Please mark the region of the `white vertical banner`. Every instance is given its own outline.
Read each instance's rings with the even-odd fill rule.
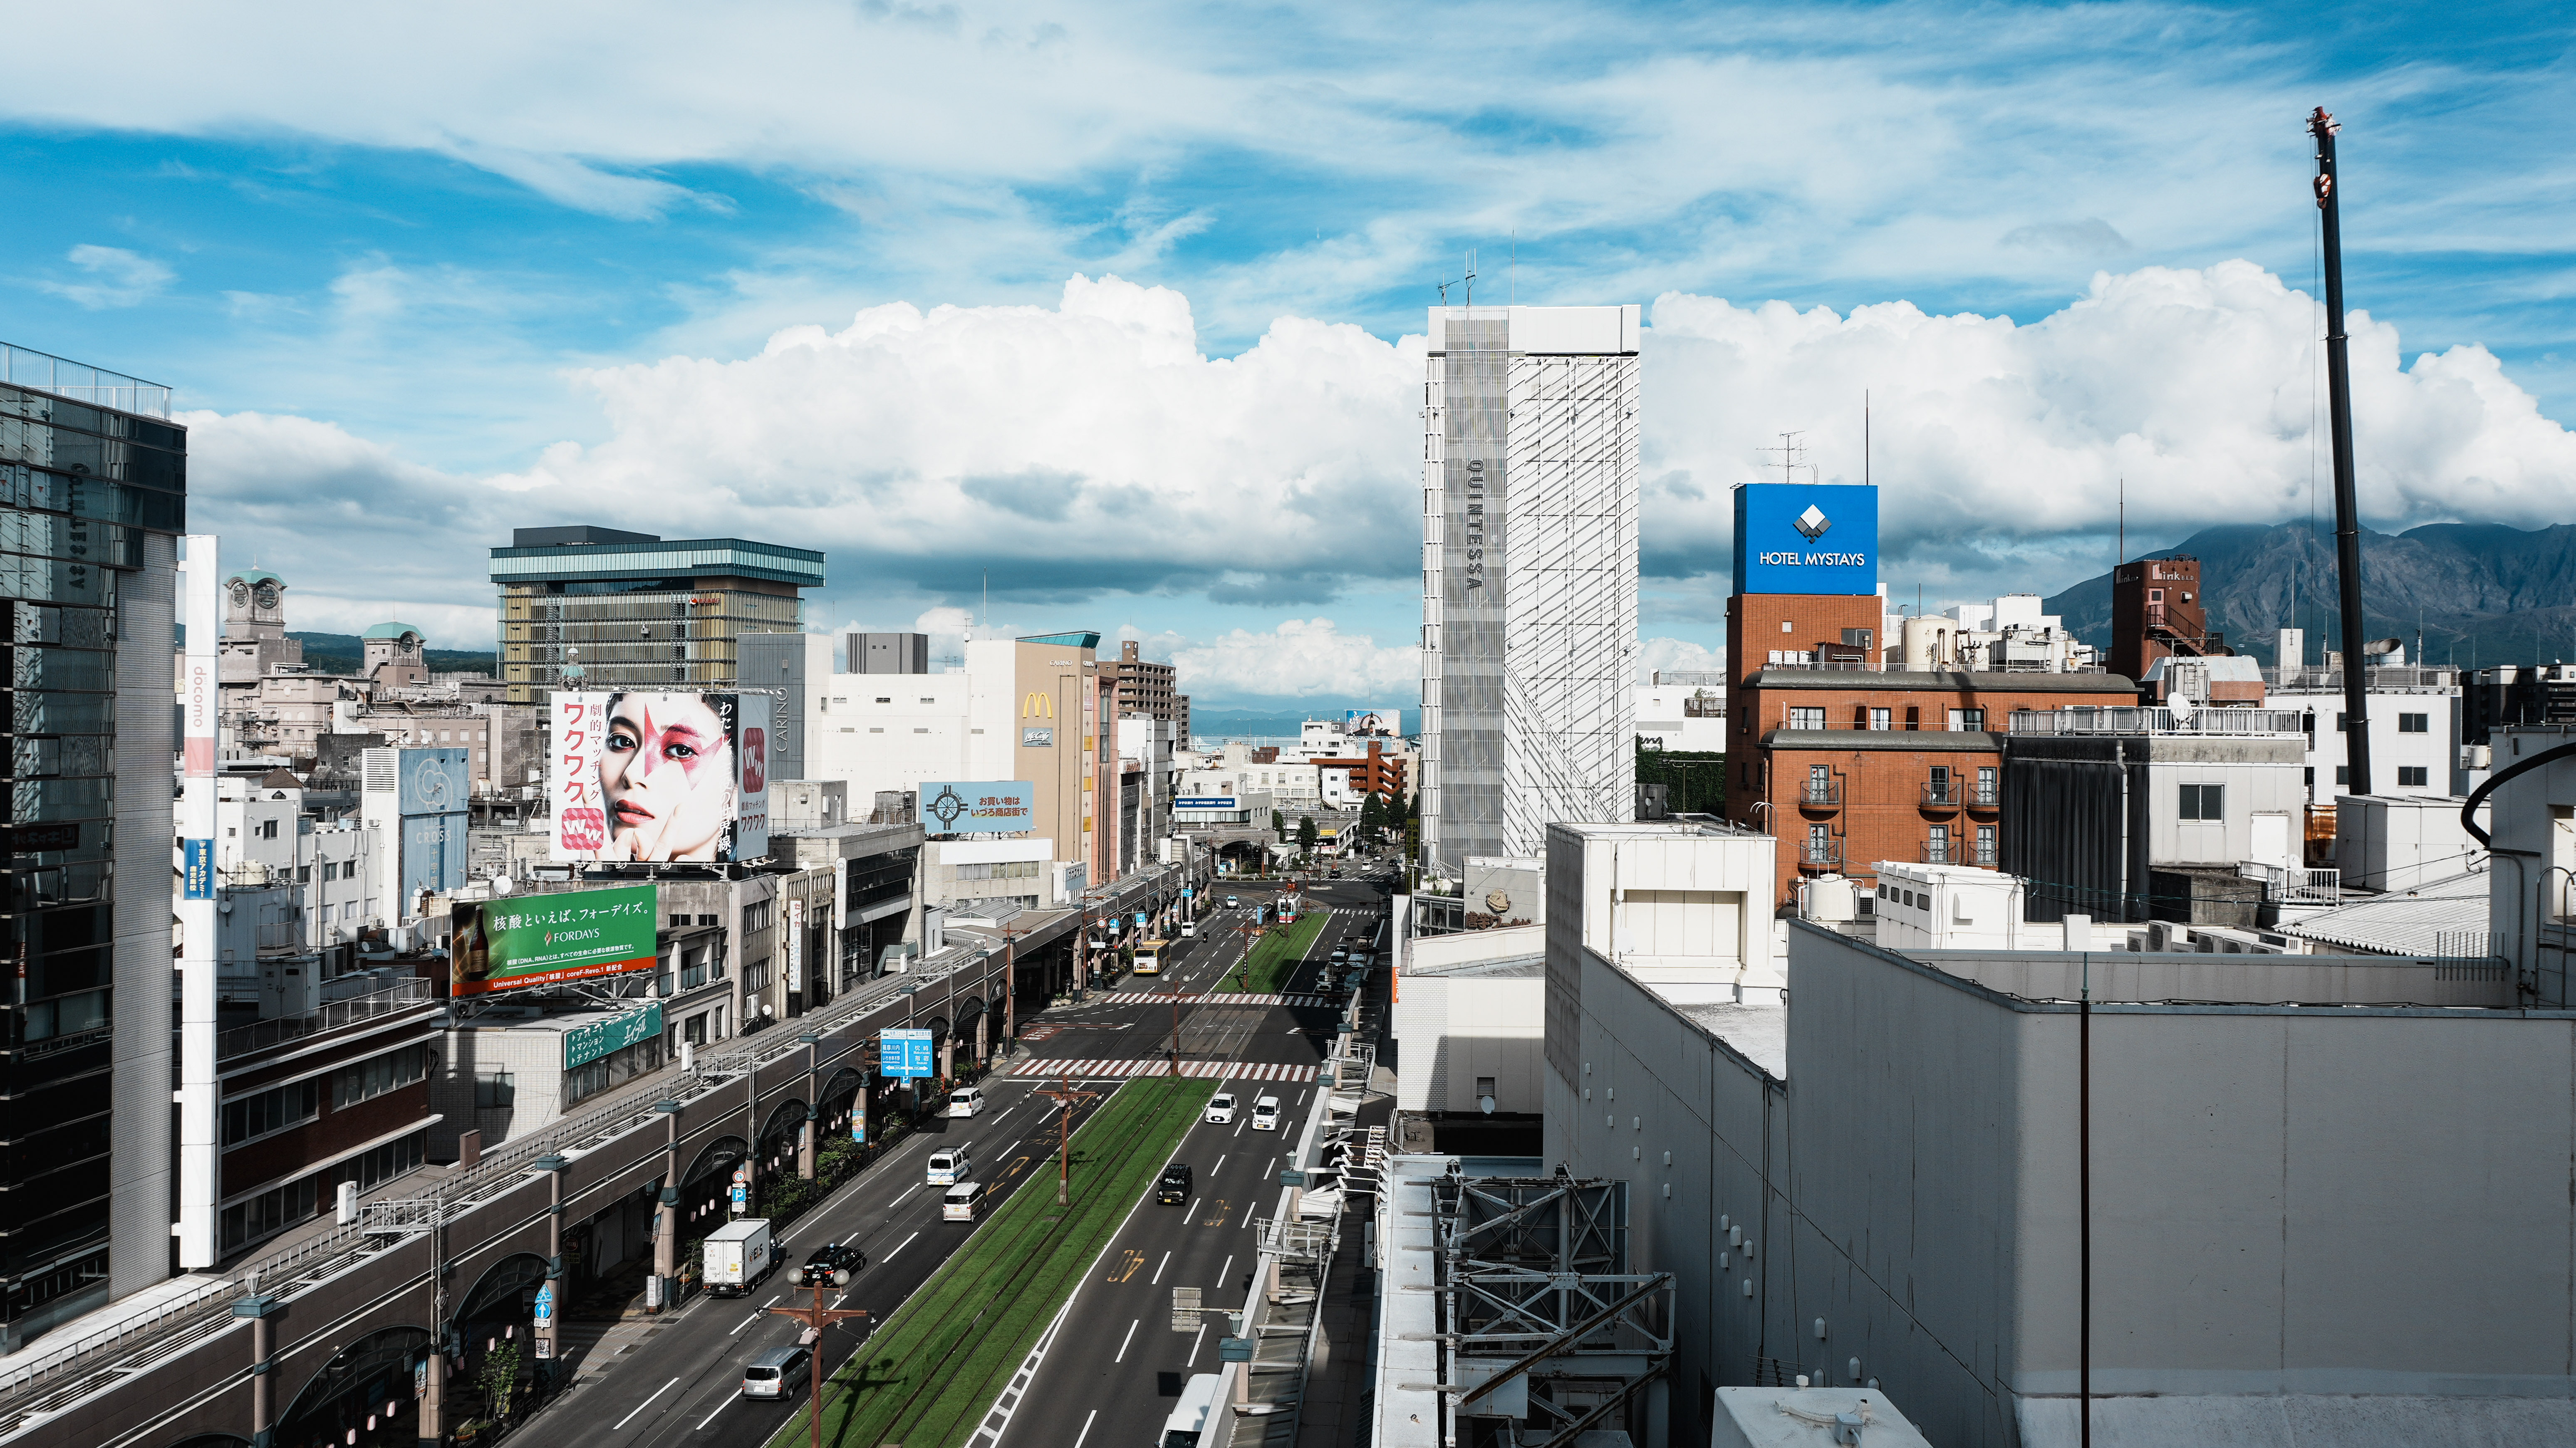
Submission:
[[[792,898],[786,903],[787,933],[785,945],[786,969],[786,989],[792,993],[803,992],[802,950],[804,933],[802,898]]]
[[[213,1267],[217,1261],[216,1204],[219,1197],[215,1038],[217,1011],[216,949],[216,763],[219,699],[218,650],[220,579],[216,536],[187,534],[180,616],[185,629],[185,686],[182,714],[183,783],[177,831],[183,842],[183,884],[177,912],[181,934],[178,1165],[178,1259],[183,1271]]]

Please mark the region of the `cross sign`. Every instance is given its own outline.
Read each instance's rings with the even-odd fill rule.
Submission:
[[[1068,1201],[1069,1163],[1069,1127],[1074,1104],[1080,1100],[1096,1099],[1100,1093],[1071,1087],[1069,1074],[1062,1074],[1058,1088],[1038,1088],[1032,1093],[1056,1100],[1063,1109],[1059,1117],[1060,1163],[1057,1205],[1066,1205]]]
[[[827,1309],[821,1304],[825,1283],[819,1276],[812,1284],[814,1299],[811,1307],[771,1306],[768,1312],[798,1320],[806,1324],[811,1347],[813,1414],[812,1443],[818,1448],[821,1444],[821,1420],[823,1408],[821,1335],[826,1327],[843,1320],[868,1318],[870,1312],[860,1309]]]

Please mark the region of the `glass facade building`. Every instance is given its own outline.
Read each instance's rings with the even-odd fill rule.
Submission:
[[[173,651],[177,536],[185,527],[185,430],[168,421],[168,389],[14,347],[0,346],[0,648],[0,754],[7,807],[0,834],[0,946],[12,963],[0,1052],[0,1339],[10,1349],[68,1316],[166,1277],[171,1270],[172,888]]]
[[[510,703],[534,703],[562,684],[566,667],[578,663],[586,689],[720,687],[740,682],[737,637],[748,632],[798,632],[801,590],[825,581],[822,552],[734,539],[674,540],[595,527],[516,529],[513,546],[493,548],[489,574],[499,589],[499,665]]]

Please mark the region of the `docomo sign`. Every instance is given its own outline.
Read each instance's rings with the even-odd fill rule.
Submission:
[[[740,862],[767,855],[766,746],[771,702],[766,695],[723,692],[558,692],[551,695],[548,788],[553,820],[550,856],[554,861]]]

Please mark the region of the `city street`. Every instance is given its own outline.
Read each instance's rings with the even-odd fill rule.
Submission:
[[[940,1222],[940,1189],[925,1185],[924,1160],[943,1144],[974,1143],[979,1176],[996,1189],[987,1214],[1029,1183],[1051,1191],[1057,1107],[1038,1095],[1037,1065],[1047,1060],[1160,1059],[1168,1053],[1172,1016],[1167,1003],[1114,999],[1129,992],[1204,992],[1242,955],[1241,912],[1214,911],[1202,918],[1198,938],[1175,942],[1163,977],[1132,979],[1024,1023],[1032,1046],[982,1083],[994,1108],[978,1119],[932,1122],[786,1230],[780,1270],[746,1299],[697,1298],[601,1362],[584,1360],[581,1380],[520,1431],[529,1441],[575,1448],[763,1444],[809,1408],[804,1381],[778,1402],[741,1397],[742,1367],[763,1351],[795,1343],[803,1327],[763,1309],[791,1303],[793,1266],[824,1241],[855,1243],[870,1261],[846,1293],[826,1292],[825,1305],[867,1309],[881,1323],[970,1235],[971,1227]],[[1056,1338],[1029,1401],[1049,1406],[1012,1424],[1011,1439],[1070,1443],[1082,1430],[1060,1407],[1098,1415],[1100,1442],[1150,1441],[1189,1371],[1212,1371],[1223,1314],[1195,1336],[1170,1331],[1170,1286],[1199,1286],[1209,1307],[1238,1304],[1253,1269],[1252,1215],[1275,1200],[1277,1162],[1303,1121],[1329,1026],[1329,1007],[1183,1005],[1184,1062],[1206,1060],[1211,1047],[1247,1067],[1273,1066],[1301,1079],[1223,1086],[1241,1099],[1234,1125],[1194,1127],[1177,1156],[1197,1169],[1199,1199],[1185,1208],[1144,1204],[1120,1230]],[[1366,929],[1381,897],[1374,887],[1336,880],[1310,893],[1336,910],[1307,953],[1319,962],[1346,933]],[[827,1375],[863,1340],[858,1328],[836,1327],[823,1341]],[[1252,1131],[1250,1105],[1264,1091],[1282,1099],[1280,1131]],[[1282,995],[1317,989],[1319,970],[1306,965]],[[1236,889],[1247,908],[1275,892]],[[1077,1127],[1100,1103],[1078,1107]]]

